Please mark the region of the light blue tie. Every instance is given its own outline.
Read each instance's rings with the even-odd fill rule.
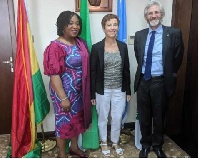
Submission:
[[[145,80],[150,80],[151,78],[151,73],[152,59],[152,52],[154,44],[155,39],[155,35],[156,31],[152,31],[151,33],[153,34],[151,35],[149,44],[147,52],[146,64],[145,68],[144,77]]]

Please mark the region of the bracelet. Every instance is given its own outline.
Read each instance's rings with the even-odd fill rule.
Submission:
[[[59,100],[63,101],[67,99],[67,97],[66,97],[62,99]]]

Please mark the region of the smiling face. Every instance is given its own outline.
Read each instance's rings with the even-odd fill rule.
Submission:
[[[114,18],[115,19],[111,19],[107,21],[106,21],[105,25],[103,29],[106,36],[106,37],[115,38],[117,36],[118,28],[118,20]]]
[[[71,19],[70,20],[69,24],[68,25],[64,27],[63,33],[65,37],[73,37],[73,38],[78,36],[80,29],[80,25],[79,20],[76,15],[73,15]]]
[[[145,17],[145,18],[147,21],[150,27],[154,30],[160,25],[162,21],[163,15],[160,10],[160,7],[157,5],[153,5],[149,7],[147,11],[147,13]]]

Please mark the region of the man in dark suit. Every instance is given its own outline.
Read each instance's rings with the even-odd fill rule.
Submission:
[[[183,54],[183,45],[182,34],[180,30],[175,28],[163,26],[161,23],[164,16],[165,12],[162,6],[159,2],[155,1],[151,1],[146,7],[144,11],[144,16],[149,25],[149,28],[136,32],[135,36],[134,47],[135,55],[138,65],[135,77],[134,90],[137,91],[137,108],[139,115],[139,119],[142,137],[141,142],[142,146],[142,150],[140,152],[139,157],[143,158],[148,156],[151,146],[158,157],[167,157],[162,150],[163,140],[163,122],[165,114],[167,104],[166,104],[170,97],[174,94],[176,85],[177,76],[177,72],[182,62]]]

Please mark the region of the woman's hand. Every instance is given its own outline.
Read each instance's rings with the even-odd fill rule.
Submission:
[[[92,105],[96,105],[96,100],[95,99],[91,99],[91,101]]]
[[[65,112],[69,112],[71,108],[70,103],[70,102],[67,98],[66,100],[62,100],[60,106],[61,104],[61,106],[64,110]]]
[[[127,95],[126,98],[128,102],[130,101],[131,97],[131,95]]]

